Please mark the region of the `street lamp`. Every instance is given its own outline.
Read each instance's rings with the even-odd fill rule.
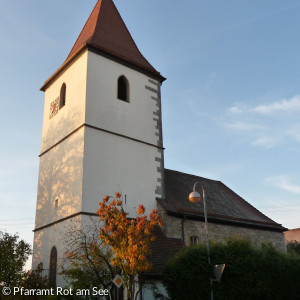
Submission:
[[[202,195],[204,210],[205,224],[206,242],[207,249],[208,263],[210,267],[210,253],[209,240],[208,229],[207,214],[206,201],[204,188],[200,185],[200,186],[202,190]],[[193,192],[189,194],[189,201],[193,203],[201,202],[201,196],[195,189],[197,184],[201,184],[198,182],[196,182],[193,187]],[[213,300],[213,294],[212,279],[210,276],[211,299],[212,300]]]

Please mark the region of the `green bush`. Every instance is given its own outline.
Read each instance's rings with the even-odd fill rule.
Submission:
[[[212,271],[212,265],[225,263],[226,265],[221,281],[221,283],[213,282],[214,300],[233,300],[280,300],[284,299],[289,300],[295,300],[300,299],[300,257],[294,253],[286,254],[278,252],[272,245],[266,244],[259,248],[254,246],[248,239],[232,238],[225,243],[221,243],[215,242],[211,243],[211,259],[212,263],[210,267],[208,266],[207,259],[206,245],[195,246],[186,248],[171,260],[167,265],[163,274],[163,282],[171,299],[175,300],[194,299],[210,299],[210,284],[209,279],[211,275],[214,278]]]
[[[293,241],[291,241],[287,243],[287,251],[290,252],[295,252],[300,255],[300,242],[299,242],[295,240]]]

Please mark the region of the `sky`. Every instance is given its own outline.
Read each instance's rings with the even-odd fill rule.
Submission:
[[[116,5],[137,46],[150,63],[167,78],[162,87],[163,132],[165,152],[165,167],[221,181],[263,213],[287,228],[300,228],[300,223],[300,22],[300,1],[263,0],[245,1],[236,0],[218,1],[189,0],[185,1],[163,0],[114,0]],[[65,60],[97,0],[0,0],[0,101],[1,105],[0,118],[1,131],[0,164],[0,230],[18,234],[32,245],[35,213],[44,95],[39,89]]]

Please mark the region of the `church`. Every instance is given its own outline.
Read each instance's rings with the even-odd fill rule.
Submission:
[[[58,287],[62,282],[60,276],[55,276],[60,270],[65,251],[63,236],[70,224],[83,224],[90,218],[97,218],[96,212],[99,207],[99,201],[106,195],[112,195],[116,192],[121,192],[125,211],[134,219],[139,204],[143,203],[148,213],[153,209],[157,209],[163,221],[163,227],[157,231],[157,239],[152,246],[152,259],[153,267],[147,276],[158,279],[168,258],[184,246],[205,241],[204,224],[204,215],[202,203],[189,203],[188,196],[196,182],[200,182],[206,193],[208,212],[208,229],[211,238],[223,240],[232,235],[238,234],[249,237],[258,245],[265,241],[273,243],[280,251],[285,251],[285,242],[283,233],[286,229],[263,214],[221,182],[164,168],[164,152],[162,132],[161,93],[161,86],[166,79],[154,68],[140,52],[112,0],[98,0],[67,58],[54,74],[47,79],[41,89],[45,94],[42,137],[40,158],[33,255],[33,269],[42,261],[45,269],[50,269],[50,275],[55,277]]]

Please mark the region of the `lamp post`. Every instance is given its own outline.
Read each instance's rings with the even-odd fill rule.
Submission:
[[[207,212],[206,203],[205,192],[204,188],[200,185],[200,186],[202,190],[202,194],[204,210],[205,224],[206,241],[207,251],[208,261],[209,267],[211,263],[210,258],[210,251],[209,240],[208,229]],[[189,194],[189,201],[193,203],[196,203],[201,201],[201,196],[195,189],[197,184],[201,184],[198,182],[196,182],[193,187],[193,192]],[[213,300],[213,292],[212,283],[212,279],[210,276],[211,299],[212,300]]]

